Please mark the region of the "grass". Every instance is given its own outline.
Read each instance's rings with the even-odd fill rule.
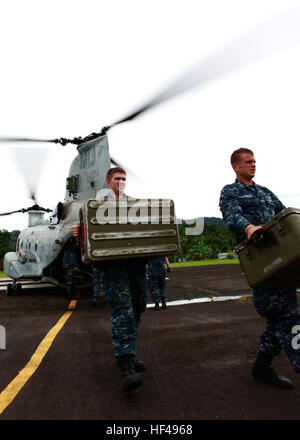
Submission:
[[[0,271],[0,278],[7,277],[7,274],[6,276],[5,272]]]
[[[186,267],[197,266],[208,265],[227,264],[239,264],[239,260],[237,259],[206,259],[208,260],[190,261],[186,262],[170,263],[170,266],[175,268],[176,267]]]

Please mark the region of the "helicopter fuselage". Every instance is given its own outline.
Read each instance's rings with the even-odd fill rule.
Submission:
[[[29,217],[29,226],[20,233],[17,241],[16,252],[6,253],[4,261],[4,270],[7,275],[14,280],[29,279],[49,281],[60,284],[55,276],[56,270],[50,266],[57,260],[64,247],[71,237],[70,227],[78,221],[78,213],[84,201],[79,200],[61,204],[61,218],[52,217],[49,221],[43,219],[43,213],[39,211],[31,211],[28,213]]]
[[[59,202],[49,221],[43,218],[44,212],[37,210],[28,211],[28,227],[20,233],[17,242],[16,251],[7,253],[4,258],[4,270],[8,277],[12,278],[14,283],[18,280],[26,279],[41,280],[61,285],[62,263],[63,250],[71,237],[71,226],[79,221],[79,212],[85,200],[96,198],[97,192],[106,187],[106,175],[111,163],[108,147],[107,135],[98,138],[77,146],[78,154],[72,162],[67,180],[67,185],[64,203]]]

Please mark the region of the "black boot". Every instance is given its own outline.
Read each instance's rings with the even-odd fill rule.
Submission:
[[[121,369],[123,377],[123,390],[127,392],[133,390],[139,386],[141,386],[143,382],[142,381],[141,376],[136,372],[135,367],[134,356],[129,354],[130,355],[124,355],[120,357],[117,358],[117,364]]]
[[[164,297],[162,300],[162,309],[166,309],[167,307],[166,300]]]
[[[160,310],[159,306],[159,302],[155,302],[154,312],[155,311],[159,311]]]
[[[257,358],[253,366],[252,373],[254,378],[270,385],[282,388],[287,389],[293,388],[293,384],[289,379],[279,375],[276,372],[272,367],[271,364],[273,356],[263,352],[264,351],[259,351]]]
[[[134,367],[134,368],[137,373],[145,371],[145,367],[144,362],[139,360],[133,359]]]
[[[139,360],[137,360],[132,354],[132,359],[134,367],[134,370],[138,373],[145,371],[145,365],[143,361]],[[122,358],[118,357],[116,359],[117,366],[121,367],[120,359]]]

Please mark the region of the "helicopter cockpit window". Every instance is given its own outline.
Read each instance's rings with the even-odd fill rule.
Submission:
[[[20,249],[23,249],[23,240],[22,240],[20,245]]]
[[[55,208],[51,217],[50,218],[50,224],[54,225],[58,224],[60,220],[62,217],[62,204],[60,201]]]
[[[37,248],[38,246],[36,242],[34,247],[35,251],[37,251]]]

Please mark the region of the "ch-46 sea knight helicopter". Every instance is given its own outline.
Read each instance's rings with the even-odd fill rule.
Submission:
[[[272,55],[280,51],[299,45],[300,41],[300,7],[295,7],[285,11],[258,25],[243,35],[237,40],[221,48],[152,99],[138,109],[127,116],[108,126],[103,127],[99,133],[93,133],[85,138],[79,137],[72,140],[63,138],[47,140],[39,139],[1,137],[0,142],[49,142],[64,145],[71,143],[77,145],[78,154],[71,164],[64,201],[58,203],[51,215],[49,220],[44,220],[44,213],[50,211],[41,207],[36,203],[34,193],[32,197],[36,204],[29,208],[0,214],[7,215],[17,212],[28,212],[28,227],[21,232],[18,238],[15,252],[9,252],[4,259],[4,269],[7,275],[12,279],[12,283],[7,285],[7,294],[11,295],[15,289],[20,294],[21,284],[17,281],[25,279],[48,281],[59,285],[63,285],[62,260],[63,249],[71,237],[70,227],[79,220],[79,212],[85,202],[96,197],[97,192],[106,186],[105,178],[107,170],[111,167],[111,163],[117,165],[116,161],[111,158],[109,153],[107,133],[114,126],[134,119],[144,112],[163,102],[191,89],[265,57]]]

